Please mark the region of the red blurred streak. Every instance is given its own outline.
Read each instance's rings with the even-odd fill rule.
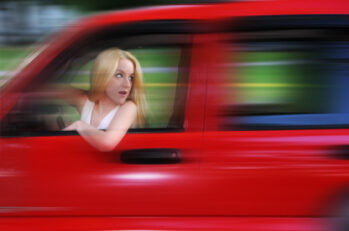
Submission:
[[[330,221],[325,219],[303,218],[253,218],[225,217],[136,217],[103,217],[99,218],[89,217],[77,217],[71,218],[62,217],[58,218],[1,218],[0,225],[7,231],[35,231],[39,230],[62,231],[73,231],[92,230],[96,231],[107,230],[143,231],[148,230],[193,230],[210,231],[217,230],[258,231],[332,231],[328,227]]]

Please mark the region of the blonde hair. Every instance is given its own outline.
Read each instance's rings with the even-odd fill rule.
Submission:
[[[136,104],[137,108],[137,126],[141,126],[144,125],[145,120],[144,120],[146,108],[146,104],[144,88],[143,77],[140,64],[136,57],[129,52],[122,50],[118,48],[110,48],[100,53],[95,60],[91,71],[90,82],[90,86],[89,99],[94,102],[96,102],[101,99],[108,83],[116,71],[120,59],[127,59],[131,61],[134,65],[135,70],[134,74],[134,78],[130,94],[127,99],[132,101]]]

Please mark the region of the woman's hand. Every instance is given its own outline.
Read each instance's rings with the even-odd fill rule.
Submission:
[[[88,143],[99,150],[104,152],[111,151],[117,146],[133,123],[135,121],[137,113],[137,107],[133,102],[129,101],[122,105],[119,109],[117,113],[114,117],[110,125],[106,131],[100,130],[80,120],[74,122],[70,125],[63,129],[63,131],[69,131],[74,130],[78,132]]]
[[[100,130],[80,120],[75,122],[63,129],[65,131],[74,130],[78,132],[88,143],[100,151],[106,152],[111,151],[117,146],[127,132],[127,131],[131,126],[133,122],[136,118],[137,113],[137,109],[136,105],[132,102],[128,101],[120,107],[106,131]]]
[[[77,131],[81,126],[81,122],[83,121],[79,120],[77,121],[76,121],[71,124],[63,129],[61,130],[64,131],[71,131],[75,130]]]

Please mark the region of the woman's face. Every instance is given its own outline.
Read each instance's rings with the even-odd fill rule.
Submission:
[[[118,66],[114,74],[111,79],[108,83],[105,92],[108,97],[114,102],[117,104],[124,104],[129,95],[132,88],[133,81],[135,74],[135,68],[133,62],[127,59],[123,58],[119,60]]]

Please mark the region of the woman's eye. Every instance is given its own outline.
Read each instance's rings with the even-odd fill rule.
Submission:
[[[124,76],[120,73],[118,73],[114,76],[117,78],[122,78]]]
[[[134,80],[134,76],[129,76],[129,80],[132,81]]]

